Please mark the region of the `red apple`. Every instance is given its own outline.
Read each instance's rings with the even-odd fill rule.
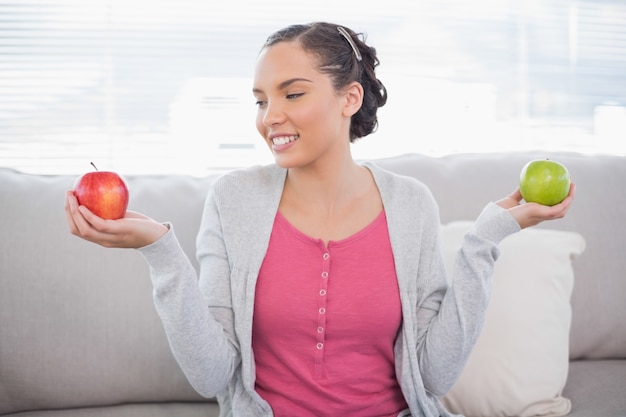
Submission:
[[[77,179],[74,189],[74,193],[80,205],[83,205],[99,217],[106,219],[118,219],[123,217],[126,211],[128,205],[129,197],[128,187],[125,181],[121,176],[114,172],[97,170],[94,172],[90,172],[83,175]]]
[[[567,168],[563,164],[546,159],[529,161],[523,168],[520,174],[520,191],[525,201],[538,203],[543,205],[552,206],[561,202],[566,198],[569,193],[570,185],[570,174]]]

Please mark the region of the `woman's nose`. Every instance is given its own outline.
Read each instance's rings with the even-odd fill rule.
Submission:
[[[276,103],[269,103],[269,101],[266,105],[265,112],[263,118],[263,122],[265,126],[273,126],[279,124],[283,122],[285,118],[284,112],[280,106]]]

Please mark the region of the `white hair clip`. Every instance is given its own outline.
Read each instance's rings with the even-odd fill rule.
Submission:
[[[338,26],[337,28],[338,30],[345,38],[349,43],[353,50],[358,61],[362,61],[362,57],[357,47],[352,38],[346,29],[342,27]]]

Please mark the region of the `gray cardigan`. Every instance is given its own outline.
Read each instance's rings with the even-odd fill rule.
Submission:
[[[271,407],[254,391],[255,365],[251,345],[255,283],[265,255],[287,172],[274,164],[230,172],[214,181],[209,191],[197,240],[197,255],[201,266],[199,277],[178,243],[173,228],[157,242],[140,249],[150,266],[154,290],[154,303],[162,321],[174,356],[193,387],[204,397],[218,397],[222,416],[251,417],[272,416]],[[481,331],[490,291],[492,270],[499,253],[497,245],[503,238],[520,230],[519,226],[510,214],[493,203],[487,205],[466,237],[456,257],[452,284],[448,287],[441,246],[438,208],[429,190],[417,180],[390,173],[367,162],[380,192],[387,218],[401,298],[403,322],[395,343],[396,373],[412,417],[451,416],[436,399],[447,392],[457,379]]]

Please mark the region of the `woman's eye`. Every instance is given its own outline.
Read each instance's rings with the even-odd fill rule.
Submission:
[[[292,100],[297,98],[305,94],[303,93],[295,93],[293,94],[288,94],[286,97],[287,99]]]
[[[257,100],[255,104],[259,107],[261,107],[266,104],[266,101],[261,100]]]

